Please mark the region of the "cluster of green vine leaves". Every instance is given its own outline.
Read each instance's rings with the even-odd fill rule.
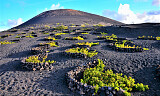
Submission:
[[[135,84],[135,80],[131,77],[126,77],[128,76],[121,74],[123,73],[113,73],[113,71],[108,69],[109,70],[104,71],[104,69],[105,65],[104,65],[102,60],[98,59],[98,65],[93,68],[89,68],[85,69],[84,73],[83,74],[83,79],[81,79],[81,83],[85,84],[85,83],[89,85],[96,86],[94,87],[95,89],[95,95],[98,92],[99,88],[106,86],[111,87],[112,87],[116,90],[119,91],[120,87],[121,88],[126,91],[123,93],[127,96],[131,96],[132,95],[128,92],[135,91],[144,91],[149,89],[148,85],[144,85],[141,83],[139,83]]]

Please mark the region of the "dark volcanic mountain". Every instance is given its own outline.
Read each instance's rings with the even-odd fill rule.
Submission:
[[[120,25],[124,23],[122,23],[117,21],[101,16],[89,13],[76,10],[68,9],[61,9],[57,10],[52,10],[44,12],[38,15],[21,25],[21,26],[25,25],[42,24],[51,24],[62,23],[66,25],[73,24],[79,25],[82,24],[86,23],[91,24],[97,24],[101,23],[99,24],[110,25]]]
[[[120,92],[116,95],[117,91],[113,90],[122,87],[121,89],[128,90],[131,94],[131,96],[160,96],[160,27],[160,23],[125,24],[119,22],[111,19],[96,15],[80,11],[68,9],[57,10],[47,11],[42,13],[21,25],[17,27],[0,33],[0,96],[91,96],[97,87],[97,84],[102,85],[105,83],[110,82],[98,90],[96,96],[121,96]],[[84,69],[81,67],[88,68],[87,64],[92,68],[92,61],[97,66],[97,59],[101,59],[104,63],[105,67],[104,69],[102,63],[90,73],[94,71],[93,77],[85,79],[96,84],[96,87],[82,83]],[[80,25],[85,23],[91,24],[88,26],[71,26],[69,25],[72,24]],[[92,24],[100,24],[107,25],[105,26],[92,26]],[[62,23],[69,26],[61,26],[61,24],[55,24],[57,23]],[[99,68],[105,71],[99,72]],[[120,77],[121,72],[124,78]],[[110,86],[114,86],[116,88],[111,88]],[[113,24],[114,26],[106,26]],[[145,85],[148,85],[149,90]],[[115,75],[112,73],[119,73]],[[111,71],[106,71],[110,69]]]

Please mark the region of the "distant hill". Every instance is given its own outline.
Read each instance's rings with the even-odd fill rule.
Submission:
[[[63,23],[65,25],[74,24],[78,25],[86,23],[91,24],[96,24],[113,25],[122,25],[123,23],[117,21],[101,16],[85,12],[76,10],[68,9],[60,9],[56,10],[52,10],[44,12],[38,15],[24,23],[17,27],[28,25],[39,24],[50,24]]]
[[[160,27],[160,23],[143,23],[139,24],[127,24],[120,26],[122,27],[135,28],[159,28]]]

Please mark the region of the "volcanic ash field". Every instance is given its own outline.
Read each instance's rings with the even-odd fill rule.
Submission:
[[[65,9],[61,10],[52,11],[45,12],[35,17],[23,24],[17,27],[0,33],[0,95],[4,96],[17,95],[28,95],[32,96],[43,95],[52,96],[56,95],[69,96],[75,96],[84,95],[88,96],[92,95],[103,96],[121,96],[125,95],[140,96],[160,96],[160,45],[160,29],[159,24],[142,24],[126,25],[119,22],[104,17],[75,10]],[[56,22],[57,15],[59,17]],[[66,19],[58,19],[66,17]]]

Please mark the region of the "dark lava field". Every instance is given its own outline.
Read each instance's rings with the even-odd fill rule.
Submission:
[[[73,70],[77,67],[95,60],[100,59],[104,62],[106,71],[108,69],[112,69],[114,73],[122,73],[135,79],[135,83],[142,83],[149,86],[149,90],[144,91],[136,91],[130,92],[132,96],[160,96],[160,73],[160,69],[157,69],[160,64],[160,41],[155,39],[149,39],[151,38],[155,38],[160,36],[160,24],[140,24],[126,25],[122,23],[103,17],[79,11],[73,10],[67,9],[69,10],[61,10],[50,12],[49,11],[41,14],[31,19],[25,23],[19,26],[6,31],[0,33],[0,96],[13,96],[17,95],[22,96],[72,96],[77,96],[81,95],[77,92],[74,92],[69,89],[66,79],[66,73]],[[52,64],[53,69],[47,70],[27,70],[22,67],[22,60],[28,57],[33,56],[32,49],[36,47],[41,43],[48,43],[51,42],[57,42],[58,47],[51,47],[47,52],[47,60],[52,60],[57,61]],[[99,42],[99,45],[94,46],[90,47],[90,51],[95,50],[99,53],[92,57],[83,58],[77,57],[73,57],[69,55],[65,55],[65,50],[69,49],[75,46],[76,43],[81,43],[84,42]],[[131,42],[136,46],[140,46],[143,50],[142,52],[138,52],[127,50],[128,51],[121,50],[117,50],[111,47],[116,42],[112,40],[103,39],[99,39],[98,36],[101,37],[110,36],[113,34],[119,38],[127,40]],[[79,37],[85,40],[66,40],[65,37]],[[47,40],[44,38],[49,36],[57,38],[56,40]],[[144,36],[150,36],[150,38],[145,38],[138,39],[138,36]],[[14,42],[11,44],[4,44],[3,41]],[[67,28],[58,29],[60,25]],[[143,48],[147,48],[149,50],[144,50]]]

